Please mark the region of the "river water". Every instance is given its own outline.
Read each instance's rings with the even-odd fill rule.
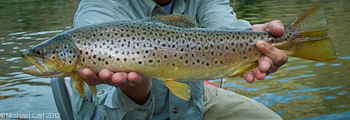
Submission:
[[[328,19],[328,35],[333,41],[334,46],[337,52],[337,60],[330,62],[317,62],[290,57],[287,63],[283,66],[275,73],[270,75],[263,81],[256,81],[251,84],[245,82],[242,78],[238,77],[224,80],[223,87],[254,99],[267,106],[277,113],[285,119],[323,119],[327,120],[336,119],[350,119],[350,76],[348,71],[350,68],[350,52],[347,32],[350,31],[350,1],[342,0],[296,0],[290,1],[268,0],[246,0],[242,1],[236,1],[234,8],[238,18],[248,20],[253,24],[265,23],[277,19],[287,23],[311,7],[318,5],[323,5]],[[25,74],[21,71],[22,67],[30,66],[33,64],[21,59],[20,55],[27,49],[47,39],[72,28],[73,17],[78,5],[77,0],[3,0],[0,4],[0,90],[0,115],[9,114],[20,116],[21,115],[37,116],[44,113],[45,117],[58,113],[56,107],[53,97],[50,84],[50,79],[36,77]],[[211,81],[216,84],[220,84],[220,81]]]

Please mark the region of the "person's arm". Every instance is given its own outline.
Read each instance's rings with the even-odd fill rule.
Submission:
[[[281,21],[277,20],[264,24],[258,24],[251,26],[249,22],[244,20],[237,20],[236,15],[231,9],[229,1],[225,0],[208,0],[205,2],[203,2],[196,17],[197,17],[198,26],[206,28],[225,29],[245,29],[250,28],[254,31],[270,31],[273,35],[277,36],[281,36],[284,32],[284,26]],[[269,74],[277,71],[278,68],[287,62],[288,57],[284,52],[274,47],[268,43],[263,41],[259,41],[256,45],[260,51],[264,54],[259,60],[259,67],[251,72],[248,73],[243,76],[246,81],[250,83],[254,82],[255,79],[262,80]]]

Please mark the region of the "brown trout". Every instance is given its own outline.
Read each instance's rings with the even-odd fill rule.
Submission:
[[[258,60],[262,53],[255,47],[256,41],[263,40],[284,51],[287,55],[317,61],[331,61],[336,59],[336,54],[330,39],[327,35],[326,20],[324,10],[321,6],[316,6],[307,11],[289,23],[285,25],[285,32],[281,37],[276,37],[268,32],[262,32],[247,30],[225,30],[197,28],[188,15],[170,15],[138,20],[122,20],[95,24],[73,29],[56,36],[24,52],[22,57],[33,63],[37,67],[29,67],[23,68],[23,72],[36,76],[49,77],[73,77],[73,85],[80,93],[83,98],[86,85],[77,71],[86,68],[90,68],[96,74],[101,70],[105,68],[113,72],[136,72],[144,77],[153,78],[158,80],[162,80],[172,93],[185,100],[190,100],[190,86],[176,81],[203,80],[240,76],[258,67]],[[95,95],[96,93],[96,87],[89,86]]]

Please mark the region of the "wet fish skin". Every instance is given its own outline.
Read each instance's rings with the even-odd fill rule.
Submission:
[[[336,58],[334,49],[326,33],[326,23],[322,6],[318,6],[311,9],[291,22],[285,25],[285,34],[279,37],[274,36],[268,32],[260,32],[248,30],[219,30],[199,28],[194,28],[193,25],[187,15],[172,15],[140,20],[124,20],[95,24],[73,29],[66,32],[36,46],[25,52],[22,56],[30,61],[38,67],[36,68],[28,68],[23,72],[38,76],[52,77],[63,77],[70,76],[73,72],[73,83],[77,83],[75,88],[83,95],[84,87],[80,74],[76,73],[76,70],[87,68],[91,69],[94,73],[98,73],[101,69],[107,69],[113,72],[129,72],[133,71],[138,73],[144,77],[154,78],[159,80],[163,80],[170,90],[179,97],[188,100],[189,98],[189,88],[175,82],[169,82],[175,80],[181,81],[214,79],[218,78],[239,76],[251,71],[257,67],[257,62],[262,53],[255,47],[256,41],[263,40],[282,50],[288,55],[319,61],[330,61]],[[183,91],[178,93],[173,89],[178,87]],[[311,30],[303,26],[313,26]],[[36,51],[41,51],[41,54],[37,54]]]

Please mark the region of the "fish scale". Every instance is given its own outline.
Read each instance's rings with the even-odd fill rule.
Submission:
[[[329,61],[337,59],[335,53],[331,40],[327,35],[326,30],[326,21],[324,11],[321,6],[316,6],[289,23],[285,25],[285,32],[281,37],[276,37],[268,32],[260,32],[248,30],[225,30],[197,28],[188,15],[170,15],[138,20],[122,20],[95,24],[73,29],[63,33],[28,50],[21,55],[32,63],[37,67],[23,68],[23,72],[33,75],[47,77],[73,77],[73,85],[83,97],[85,89],[83,79],[78,71],[84,68],[89,68],[96,74],[103,69],[107,69],[113,72],[136,72],[144,77],[152,78],[162,80],[172,93],[185,100],[190,100],[190,86],[176,81],[202,80],[229,77],[240,76],[258,67],[258,60],[262,54],[254,45],[260,40],[266,41],[285,52],[288,55],[310,60],[321,61]],[[88,86],[91,91],[96,94],[96,87]]]

